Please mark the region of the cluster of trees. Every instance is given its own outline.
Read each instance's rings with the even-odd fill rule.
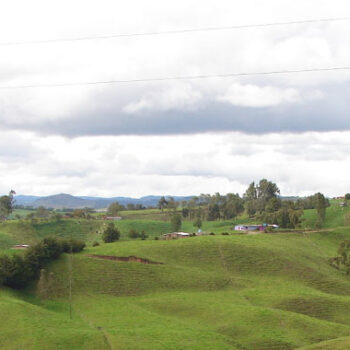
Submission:
[[[300,224],[303,213],[302,208],[298,207],[293,201],[287,200],[282,200],[280,196],[280,190],[276,184],[263,178],[256,184],[252,182],[244,194],[243,198],[246,211],[250,217],[257,216],[261,221],[272,224],[276,224],[283,228],[295,228]]]
[[[175,210],[182,204],[186,203],[186,201],[181,202],[175,201],[174,197],[170,196],[169,195],[166,199],[163,195],[159,200],[158,203],[158,209],[160,209],[163,213],[164,209],[173,210]]]
[[[338,253],[339,255],[330,259],[330,264],[338,269],[343,269],[347,275],[350,275],[350,240],[344,240],[340,245],[338,249]]]
[[[110,204],[107,210],[109,215],[113,216],[117,216],[120,211],[129,210],[142,210],[147,208],[141,204],[136,204],[130,203],[125,206],[116,201]]]
[[[230,219],[234,218],[240,214],[244,211],[244,202],[242,198],[237,194],[229,193],[226,195],[222,195],[219,193],[215,193],[214,195],[206,194],[202,194],[198,196],[193,197],[190,201],[186,201],[179,203],[182,207],[182,216],[186,218],[193,219],[198,223],[205,219],[211,221],[223,219]]]
[[[246,191],[243,196],[246,211],[248,215],[252,217],[257,213],[261,213],[267,211],[271,212],[276,211],[281,207],[281,201],[278,197],[280,191],[276,184],[272,182],[265,179],[263,179],[257,184],[254,182],[251,183]]]
[[[276,224],[280,226],[278,227],[285,228],[296,228],[301,223],[301,219],[303,214],[303,210],[296,208],[294,203],[291,201],[281,201],[278,206],[270,208],[259,215],[259,218],[265,223]]]
[[[0,220],[4,220],[5,219],[12,213],[14,204],[14,195],[16,194],[14,190],[11,190],[8,195],[1,196],[0,199]]]
[[[213,195],[205,194],[195,197],[188,201],[180,202],[176,202],[170,198],[161,197],[157,206],[162,210],[167,209],[172,210],[170,221],[172,230],[177,231],[181,228],[181,217],[193,220],[194,227],[201,228],[203,219],[211,221],[223,219],[234,219],[245,211],[249,217],[254,217],[261,221],[272,224],[276,224],[283,228],[296,228],[301,222],[304,209],[316,209],[318,218],[316,226],[321,227],[325,219],[326,208],[330,205],[328,200],[323,194],[319,193],[302,199],[294,200],[289,200],[283,199],[280,195],[280,190],[276,184],[266,179],[262,179],[257,183],[253,182],[250,184],[242,197],[238,194],[230,193],[223,195],[217,193]],[[181,214],[176,210],[181,204]]]
[[[47,237],[37,244],[28,248],[23,254],[15,254],[11,256],[6,255],[0,256],[0,284],[15,288],[21,288],[26,286],[31,281],[38,277],[41,269],[49,262],[53,260],[58,259],[61,254],[70,252],[74,253],[83,250],[85,246],[85,243],[77,240],[71,239],[65,240],[51,237]]]
[[[320,192],[313,195],[303,198],[298,198],[296,202],[297,207],[304,209],[317,209],[318,206],[319,208],[320,200],[323,202],[324,202],[325,207],[329,207],[330,205],[329,199],[325,198]],[[322,199],[320,195],[322,195],[323,197]]]

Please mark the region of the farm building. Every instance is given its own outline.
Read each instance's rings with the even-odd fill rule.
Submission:
[[[265,227],[262,225],[236,225],[234,228],[234,230],[239,231],[264,231]]]
[[[190,235],[189,233],[181,232],[174,232],[172,233],[168,233],[163,235],[163,238],[167,240],[173,239],[184,238],[190,237]]]
[[[236,225],[234,228],[235,231],[264,231],[266,227],[271,227],[278,230],[279,226],[275,224],[270,225],[266,224],[258,225],[246,225],[240,224],[242,225]]]
[[[29,248],[29,245],[21,244],[13,246],[13,249],[25,249]]]

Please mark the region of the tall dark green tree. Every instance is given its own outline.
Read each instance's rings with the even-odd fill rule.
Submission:
[[[105,243],[109,243],[117,241],[120,237],[120,233],[113,223],[108,223],[108,224],[104,231],[103,230],[102,238]]]
[[[215,203],[214,204],[210,204],[208,210],[208,220],[211,221],[219,220],[220,218],[220,209],[219,204]]]
[[[245,207],[247,212],[249,216],[253,216],[257,211],[261,213],[266,210],[267,204],[269,203],[269,211],[273,210],[278,209],[279,203],[276,201],[272,201],[272,199],[277,198],[280,193],[278,186],[274,183],[265,179],[261,179],[257,185],[253,182],[250,184],[243,197],[245,203]]]
[[[0,198],[0,219],[5,219],[11,214],[13,210],[14,200],[14,195],[16,194],[14,190],[11,190],[8,195],[2,196]]]
[[[325,217],[326,215],[327,201],[325,197],[322,193],[316,193],[314,196],[315,206],[317,213],[317,217],[318,217],[316,225],[318,226],[316,227],[322,227],[324,223]]]
[[[161,209],[162,213],[164,209],[165,207],[166,209],[166,207],[168,203],[168,202],[163,195],[159,200],[158,203],[158,208]]]
[[[221,205],[222,211],[222,216],[226,219],[232,219],[236,217],[244,211],[244,202],[240,196],[238,194],[228,193],[224,198]]]
[[[108,208],[108,213],[113,216],[117,216],[119,212],[119,211],[123,209],[123,207],[120,203],[116,201],[116,202],[111,203]]]
[[[174,232],[178,232],[181,228],[182,224],[181,215],[178,213],[174,212],[171,217],[170,223],[172,231]]]

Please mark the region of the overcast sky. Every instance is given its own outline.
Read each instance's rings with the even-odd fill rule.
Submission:
[[[329,22],[192,33],[117,38],[109,40],[62,42],[43,44],[5,45],[1,43],[162,31],[195,28],[254,24],[350,16],[349,1],[297,0],[247,0],[243,1],[179,0],[79,1],[12,0],[3,5],[0,13],[0,193],[7,193],[11,187],[19,194],[47,195],[64,192],[76,195],[125,196],[141,196],[151,194],[183,195],[220,192],[243,192],[251,181],[267,178],[276,182],[284,195],[305,195],[320,191],[329,196],[340,195],[350,191],[350,70],[291,74],[84,86],[20,89],[1,89],[10,86],[158,78],[165,77],[275,71],[350,66],[350,21]]]

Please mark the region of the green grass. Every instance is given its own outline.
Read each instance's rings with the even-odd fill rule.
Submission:
[[[66,254],[47,268],[53,275],[53,282],[48,288],[49,299],[39,299],[36,282],[25,291],[16,292],[0,287],[0,315],[7,321],[0,324],[0,343],[4,349],[49,349],[188,350],[198,349],[229,350],[317,350],[325,349],[344,350],[350,348],[350,280],[342,272],[331,267],[327,262],[330,257],[335,256],[340,242],[350,238],[350,228],[342,227],[342,209],[334,204],[327,211],[325,226],[333,230],[308,233],[285,233],[221,236],[220,232],[230,232],[235,223],[246,222],[247,218],[241,217],[236,220],[203,222],[203,231],[216,232],[215,236],[197,237],[166,241],[152,239],[170,230],[169,222],[149,218],[141,219],[126,218],[115,223],[122,232],[121,241],[92,248],[89,243],[85,251],[73,256],[73,320],[69,318],[68,290],[69,282],[69,258]],[[69,219],[56,222],[50,221],[33,224],[14,221],[0,225],[0,248],[5,249],[25,238],[34,242],[48,235],[71,236],[91,242],[100,239],[99,229],[107,222]],[[117,256],[136,256],[162,263],[157,265],[113,261],[90,257],[91,254]],[[149,240],[128,240],[127,234],[131,228],[148,233]],[[305,228],[314,223],[315,211],[305,211]],[[190,232],[194,231],[191,221],[184,221],[182,230]]]
[[[222,236],[196,237],[172,241],[123,241],[91,248],[73,257],[73,322],[68,318],[68,256],[64,257],[51,265],[50,270],[54,275],[54,285],[51,289],[51,300],[41,302],[35,297],[29,297],[37,291],[35,285],[26,292],[12,297],[1,311],[8,312],[16,302],[27,306],[22,309],[14,309],[17,317],[26,319],[35,309],[38,316],[19,342],[22,347],[29,341],[30,330],[35,326],[40,329],[47,349],[54,349],[57,345],[56,340],[51,338],[50,325],[55,323],[59,329],[57,339],[63,336],[63,343],[77,337],[76,349],[89,349],[88,344],[81,343],[81,333],[94,344],[102,339],[106,342],[96,346],[100,349],[194,349],[273,350],[296,349],[337,339],[340,349],[346,349],[346,337],[350,332],[350,281],[339,271],[328,265],[327,258],[334,255],[340,240],[350,237],[348,229],[339,229],[334,231],[308,234],[283,234],[248,236]],[[133,255],[164,263],[162,265],[147,265],[136,263],[127,263],[91,258],[87,254],[123,256]],[[16,349],[15,344],[8,343],[9,335],[6,325],[2,325],[6,332],[0,332],[0,342],[7,342],[7,349]],[[45,323],[46,317],[50,317],[50,324]]]
[[[69,220],[38,220],[33,222],[29,220],[14,220],[0,223],[0,249],[7,249],[16,244],[33,244],[39,241],[44,237],[53,235],[54,236],[68,238],[70,237],[86,241],[92,241],[100,237],[99,231],[102,224],[102,221],[90,220],[67,219]]]
[[[36,212],[32,210],[22,209],[14,209],[12,213],[9,217],[12,219],[13,219],[17,216],[15,215],[20,215],[22,218],[27,216],[29,214],[34,212],[34,213]]]
[[[343,207],[345,208],[340,207],[340,201],[335,201],[331,201],[331,206],[326,209],[326,214],[325,221],[323,227],[326,228],[332,228],[337,227],[344,226],[344,214],[350,212],[350,207]],[[302,226],[305,228],[314,228],[317,220],[317,213],[315,209],[311,209],[309,210],[305,210],[304,213]]]

